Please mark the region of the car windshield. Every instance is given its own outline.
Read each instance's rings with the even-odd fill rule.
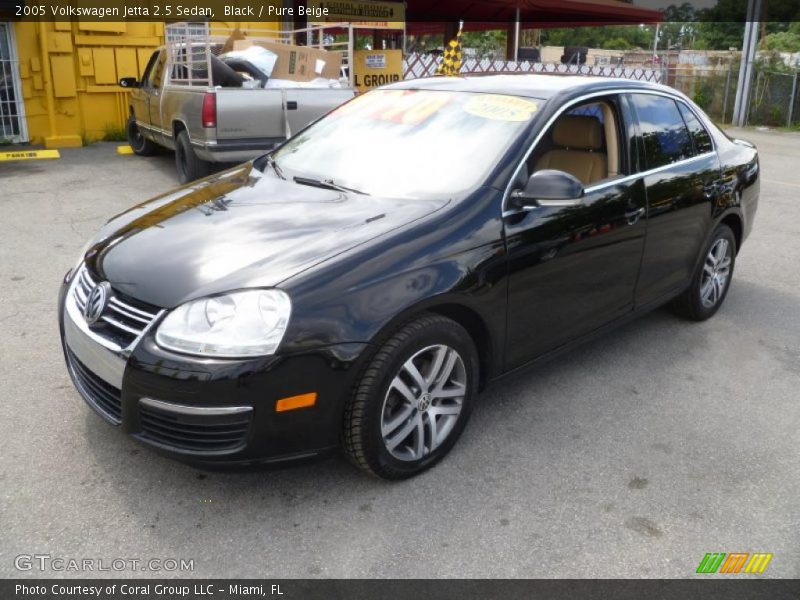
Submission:
[[[374,195],[408,198],[456,194],[476,187],[483,181],[515,139],[529,123],[537,108],[537,100],[505,95],[425,90],[377,90],[358,97],[337,109],[305,131],[293,138],[273,154],[274,164],[289,178],[311,179]]]

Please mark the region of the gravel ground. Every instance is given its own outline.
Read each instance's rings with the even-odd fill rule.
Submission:
[[[339,458],[277,471],[206,473],[161,457],[110,427],[84,405],[68,379],[59,347],[55,301],[60,280],[86,239],[111,215],[176,183],[170,155],[147,158],[115,155],[113,143],[62,152],[61,160],[0,163],[2,330],[0,376],[0,576],[15,577],[14,556],[39,553],[64,558],[193,559],[194,570],[180,575],[254,577],[691,577],[705,552],[763,551],[775,553],[764,577],[800,577],[800,446],[799,442],[800,332],[800,134],[742,131],[737,134],[758,144],[762,159],[762,199],[754,231],[740,254],[733,286],[724,306],[711,321],[692,325],[661,309],[545,366],[497,384],[482,395],[468,429],[448,459],[415,480],[391,484],[365,477]],[[25,576],[73,576],[69,573],[33,570]],[[164,573],[125,570],[119,575],[148,576]]]

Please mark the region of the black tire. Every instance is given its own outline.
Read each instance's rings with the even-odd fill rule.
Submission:
[[[180,182],[184,184],[204,177],[209,174],[210,168],[209,163],[198,158],[193,149],[187,131],[181,130],[177,135],[175,152],[176,168]]]
[[[405,324],[382,345],[363,372],[345,409],[342,442],[347,457],[357,467],[377,477],[392,480],[409,478],[433,466],[447,454],[456,442],[467,423],[478,387],[479,367],[478,357],[474,342],[466,330],[456,322],[442,316],[429,314]],[[423,396],[428,396],[427,406],[421,409],[412,407],[410,402],[403,408],[414,412],[404,423],[409,424],[419,416],[419,430],[414,427],[408,435],[410,439],[424,431],[424,446],[418,459],[398,459],[387,447],[381,429],[385,407],[394,397],[396,388],[389,389],[396,378],[402,376],[403,365],[413,357],[430,352],[433,359],[436,345],[455,351],[461,360],[450,372],[463,377],[465,386],[463,398],[439,400],[433,391],[429,394],[415,393],[416,402],[421,402]],[[451,422],[446,415],[437,415],[432,412],[450,402],[459,403],[460,411]],[[431,388],[435,387],[432,360],[419,370],[426,380],[430,374]],[[431,430],[440,433],[449,430],[438,442],[430,443]],[[406,430],[404,425],[393,431]],[[443,374],[446,369],[436,370]]]
[[[158,146],[148,139],[143,136],[139,129],[133,114],[131,114],[127,122],[126,130],[128,142],[134,153],[140,156],[154,156],[158,151]]]
[[[730,287],[733,275],[737,251],[735,234],[727,225],[721,224],[715,230],[703,251],[702,258],[693,277],[690,287],[672,302],[673,312],[682,317],[696,321],[703,321],[711,317],[717,312],[724,301]],[[704,287],[710,276],[709,269],[713,270],[714,266],[709,263],[709,253],[721,240],[727,242],[725,255],[730,260],[726,278],[719,292],[714,292],[714,302],[709,305],[709,299],[703,300]]]

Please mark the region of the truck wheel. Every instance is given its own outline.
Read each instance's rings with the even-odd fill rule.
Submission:
[[[191,145],[188,134],[184,129],[178,133],[176,141],[175,155],[177,172],[181,183],[187,183],[206,176],[209,172],[209,163],[198,158]]]
[[[470,413],[478,384],[478,355],[473,341],[467,331],[454,321],[438,315],[425,315],[402,327],[380,347],[361,377],[345,409],[342,442],[346,455],[353,464],[371,474],[384,479],[406,479],[431,467],[449,452],[463,430]]]
[[[158,150],[158,146],[154,143],[143,136],[137,125],[134,115],[130,114],[126,128],[128,141],[135,154],[142,156],[153,156]]]

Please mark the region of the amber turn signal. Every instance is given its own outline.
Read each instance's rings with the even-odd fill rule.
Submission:
[[[313,392],[285,398],[278,400],[275,408],[276,412],[281,412],[314,406],[317,399],[317,392]]]

